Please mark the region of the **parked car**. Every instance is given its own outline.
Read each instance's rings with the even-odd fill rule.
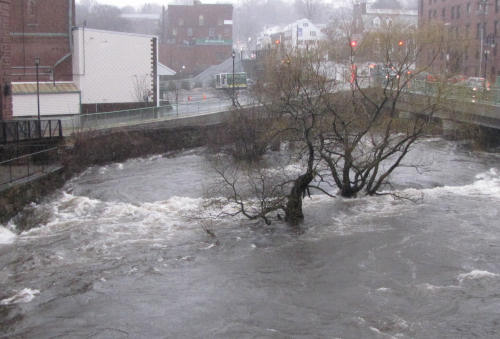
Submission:
[[[490,91],[491,87],[489,81],[484,78],[480,77],[471,77],[459,83],[461,85],[470,88],[474,91],[482,91],[487,90],[485,91]]]
[[[488,100],[491,87],[489,81],[484,78],[480,77],[470,77],[465,80],[458,82],[454,85],[455,87],[455,94],[459,96],[464,96],[467,98],[471,98],[474,103],[477,100]]]
[[[462,75],[455,75],[447,79],[447,82],[450,84],[455,84],[460,83],[466,80],[467,78],[466,76]]]

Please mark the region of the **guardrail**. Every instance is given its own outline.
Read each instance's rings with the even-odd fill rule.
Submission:
[[[39,173],[48,173],[60,167],[60,159],[58,149],[57,147],[29,154],[0,162],[0,186],[12,183]]]
[[[18,120],[0,121],[0,143],[4,144],[8,143],[15,142],[45,138],[54,138],[63,137],[61,120],[31,120]]]
[[[156,121],[161,121],[185,117],[214,113],[226,110],[231,109],[232,105],[230,100],[221,100],[216,99],[212,100],[193,101],[185,103],[174,104],[166,106],[154,107],[108,112],[85,114],[75,115],[62,120],[62,124],[63,134],[67,136],[78,132],[87,131],[91,131],[129,126]]]
[[[452,100],[459,103],[475,103],[493,106],[500,106],[500,89],[498,88],[483,89],[479,88],[474,89],[472,88],[455,84],[450,84],[413,79],[407,85],[402,91],[406,93],[424,95],[430,97],[436,97],[441,96],[443,99]],[[383,77],[376,77],[375,80],[379,86],[385,86],[387,82],[387,79]],[[388,87],[390,90],[390,83]]]

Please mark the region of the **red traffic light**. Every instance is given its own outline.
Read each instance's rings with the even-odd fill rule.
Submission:
[[[356,40],[352,40],[350,43],[351,48],[352,47],[356,47],[357,45],[357,41]]]
[[[278,45],[280,44],[280,40],[279,39],[275,41],[275,44]]]
[[[401,40],[398,42],[398,46],[404,46],[404,42],[405,41]]]

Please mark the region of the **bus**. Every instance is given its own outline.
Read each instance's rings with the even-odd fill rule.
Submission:
[[[221,73],[216,75],[216,89],[229,89],[233,88],[233,84],[232,80],[233,76],[233,73]],[[234,86],[235,89],[247,89],[247,74],[244,72],[234,73],[234,79],[235,77]]]

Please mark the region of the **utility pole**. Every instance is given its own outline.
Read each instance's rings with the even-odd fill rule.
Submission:
[[[235,58],[236,54],[233,48],[232,55],[232,102],[233,106],[236,106],[235,99]]]
[[[36,74],[37,94],[37,105],[38,125],[37,123],[38,131],[38,135],[40,139],[41,137],[41,126],[40,107],[40,100],[39,81],[39,69],[40,59],[41,58],[37,57],[35,59]]]
[[[488,4],[488,0],[479,0],[480,9],[482,16],[482,20],[479,25],[480,29],[480,55],[479,68],[479,72],[478,76],[481,76],[482,72],[482,68],[484,53],[484,36],[486,13],[486,7]]]

